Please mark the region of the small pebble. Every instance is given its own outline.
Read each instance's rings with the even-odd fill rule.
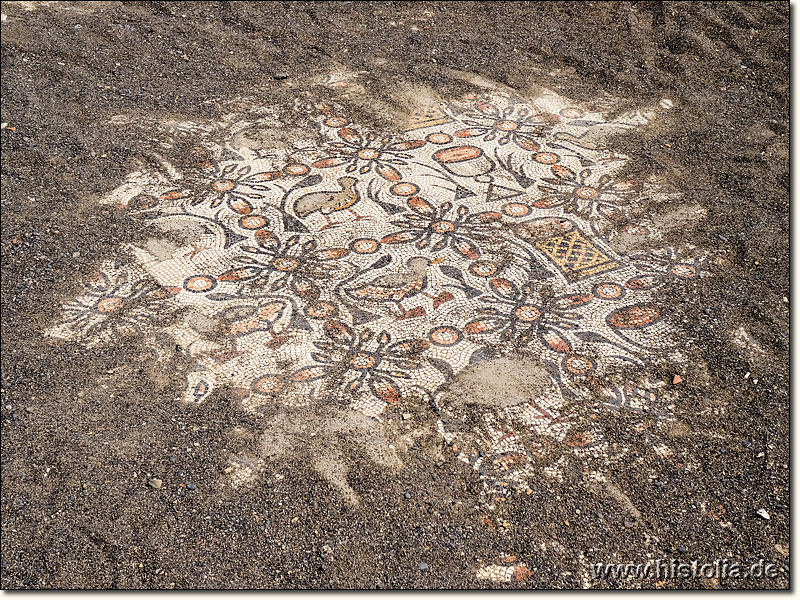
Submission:
[[[672,381],[673,385],[677,385],[681,383],[683,380],[683,378],[676,374],[674,376]]]
[[[161,479],[153,478],[148,481],[148,485],[153,488],[155,489],[159,489],[161,488],[163,483]]]
[[[420,562],[418,565],[418,569],[421,571],[428,571],[429,567],[429,565],[425,562]]]
[[[169,458],[169,460],[171,463],[175,463],[177,462],[177,458],[175,455],[171,455]]]
[[[277,80],[283,80],[288,78],[289,77],[288,73],[282,72],[277,72],[272,76]]]
[[[679,546],[678,548],[678,552],[681,554],[685,554],[687,552],[687,548],[684,546]]]
[[[770,520],[771,518],[769,514],[766,510],[762,508],[757,511],[757,514],[762,518],[766,520]]]
[[[406,499],[410,499],[412,496],[410,492],[405,492],[404,496]]]
[[[196,485],[192,483],[188,483],[187,482],[186,487],[188,490],[194,490],[196,489]]]

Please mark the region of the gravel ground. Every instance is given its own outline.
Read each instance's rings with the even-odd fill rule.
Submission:
[[[776,562],[778,578],[595,582],[595,587],[788,587],[789,525],[789,6],[787,2],[322,3],[4,2],[2,29],[2,467],[2,587],[6,589],[87,588],[355,588],[580,587],[584,561],[640,562],[648,554],[665,560]],[[239,493],[216,485],[228,455],[252,451],[273,415],[251,415],[222,392],[197,408],[178,403],[185,365],[174,364],[175,377],[166,376],[134,341],[105,350],[47,343],[42,333],[93,266],[143,234],[132,219],[95,203],[160,148],[159,131],[144,135],[137,119],[220,119],[224,101],[244,90],[265,106],[291,103],[297,89],[285,84],[340,69],[367,70],[371,97],[388,99],[397,80],[458,92],[448,68],[477,73],[512,88],[545,87],[590,106],[604,92],[637,107],[668,97],[676,102],[671,118],[614,142],[631,157],[630,174],[655,174],[709,214],[701,226],[667,226],[669,241],[713,249],[727,257],[711,276],[675,289],[662,299],[691,356],[676,411],[687,428],[670,441],[695,456],[697,471],[666,464],[656,482],[620,468],[613,482],[641,515],[631,520],[630,506],[585,484],[577,472],[508,503],[505,515],[514,525],[504,536],[483,524],[476,502],[481,484],[466,464],[435,459],[440,440],[433,429],[404,458],[405,470],[373,465],[349,438],[299,452],[274,465],[267,481]],[[308,459],[334,449],[348,459],[348,483],[362,498],[362,508],[353,508],[311,468]],[[525,580],[501,586],[473,579],[474,569],[503,552],[518,554],[533,574]],[[362,105],[359,120],[381,125],[381,116]],[[653,206],[653,214],[674,225],[667,207]],[[733,332],[744,329],[753,343],[736,344]],[[109,125],[114,115],[128,116],[130,126]],[[164,481],[158,490],[146,484],[152,476]],[[167,158],[180,162],[185,146]]]

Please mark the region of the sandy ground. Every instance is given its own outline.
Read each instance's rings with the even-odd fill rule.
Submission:
[[[331,3],[3,2],[2,43],[2,571],[2,588],[348,588],[583,587],[587,562],[646,560],[772,562],[780,573],[776,579],[681,579],[591,582],[594,587],[788,587],[789,549],[789,329],[788,3]],[[722,255],[711,276],[669,289],[662,301],[691,358],[683,367],[671,445],[692,455],[697,468],[664,462],[655,481],[620,467],[603,487],[585,482],[578,467],[566,469],[564,481],[539,481],[530,495],[514,496],[503,509],[508,528],[487,525],[477,499],[482,485],[468,466],[441,455],[442,442],[423,410],[412,409],[421,437],[402,453],[402,469],[371,454],[377,434],[336,414],[319,415],[331,424],[324,440],[274,453],[260,484],[236,491],[218,483],[231,455],[263,457],[264,431],[273,449],[298,433],[290,414],[247,413],[223,390],[198,407],[173,401],[181,392],[186,364],[157,365],[135,340],[110,348],[87,349],[76,344],[53,345],[42,334],[96,264],[144,235],[133,218],[96,202],[162,149],[159,130],[142,127],[149,119],[218,120],[244,90],[256,105],[288,104],[318,76],[341,70],[363,71],[368,95],[345,99],[359,121],[381,127],[392,117],[380,106],[398,106],[398,89],[427,89],[446,95],[470,90],[452,71],[475,74],[526,93],[543,86],[589,106],[608,93],[632,108],[671,98],[676,105],[669,118],[615,140],[615,147],[631,156],[630,176],[653,175],[708,213],[700,226],[668,206],[649,207],[670,242],[713,249]],[[531,573],[520,581],[502,585],[474,579],[475,571],[503,554],[516,555]],[[179,165],[193,145],[191,138],[167,151],[167,159]],[[629,443],[627,429],[609,425],[616,442]],[[156,491],[146,482],[157,476],[170,484]],[[664,364],[657,375],[671,379],[676,366]],[[459,384],[475,390],[475,374]],[[478,377],[484,398],[493,396]]]

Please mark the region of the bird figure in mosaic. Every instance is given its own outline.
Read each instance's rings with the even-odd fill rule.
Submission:
[[[417,256],[409,259],[406,263],[407,269],[382,274],[363,284],[353,287],[345,288],[344,292],[350,299],[361,302],[374,302],[379,303],[390,302],[395,303],[400,312],[399,319],[418,317],[427,314],[424,307],[419,306],[407,311],[403,305],[403,301],[420,294],[431,298],[434,302],[434,310],[442,303],[453,299],[453,295],[448,292],[434,296],[425,292],[428,285],[427,267],[435,262],[427,258]]]
[[[360,195],[356,188],[357,178],[346,176],[336,179],[341,189],[337,191],[322,191],[306,193],[294,202],[294,213],[301,218],[305,218],[317,211],[326,217],[327,223],[322,229],[342,225],[340,224],[334,225],[330,218],[330,213],[347,210],[355,216],[356,221],[365,218],[357,213],[351,207],[360,200]]]

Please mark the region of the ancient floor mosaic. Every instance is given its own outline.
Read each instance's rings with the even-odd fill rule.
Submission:
[[[135,173],[105,201],[122,206],[146,222],[197,235],[182,248],[131,247],[133,263],[101,265],[85,292],[64,307],[64,319],[47,334],[91,346],[112,344],[122,336],[139,335],[157,348],[164,338],[184,349],[193,358],[184,400],[201,403],[221,384],[233,389],[246,407],[255,410],[267,403],[295,406],[319,403],[346,406],[380,421],[388,405],[409,403],[429,407],[452,454],[473,466],[485,483],[485,501],[489,506],[516,490],[526,491],[532,477],[559,476],[559,459],[543,467],[539,455],[553,444],[576,456],[613,458],[626,452],[610,444],[591,416],[605,411],[642,415],[636,431],[659,456],[671,453],[657,435],[658,424],[672,420],[669,382],[650,380],[648,366],[660,358],[682,359],[654,295],[675,280],[700,277],[703,259],[693,248],[665,248],[626,255],[614,250],[615,236],[636,234],[659,240],[647,219],[631,220],[637,206],[662,192],[653,182],[620,180],[617,174],[627,159],[602,142],[611,133],[643,125],[671,102],[608,120],[549,92],[533,101],[493,92],[459,99],[421,112],[403,134],[372,133],[351,120],[342,106],[298,101],[295,114],[314,123],[321,137],[298,140],[287,150],[242,149],[227,143],[195,147],[198,172],[185,176],[172,170]],[[500,359],[513,350],[533,357],[541,374],[537,399],[482,407],[480,425],[465,425],[461,408],[468,399],[454,400],[447,388],[458,376]],[[528,569],[505,561],[476,574],[495,581],[519,579]],[[232,122],[218,125],[232,139],[244,124]],[[176,136],[203,126],[172,123]],[[262,127],[282,126],[265,111]],[[497,379],[514,376],[498,369]]]

